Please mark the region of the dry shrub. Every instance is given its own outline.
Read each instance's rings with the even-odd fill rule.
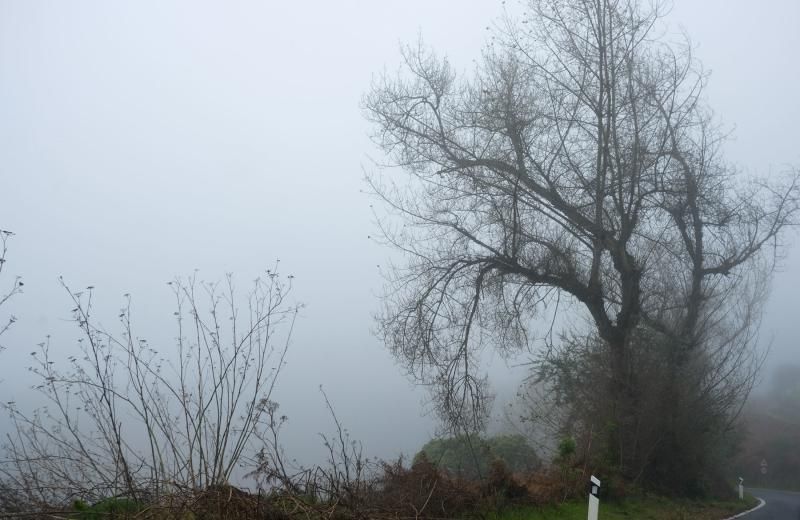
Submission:
[[[550,467],[528,475],[524,483],[530,503],[542,505],[559,503],[571,499],[584,497],[586,490],[586,482],[589,474],[578,468],[566,467]]]
[[[508,505],[524,503],[528,501],[529,495],[528,490],[523,482],[511,472],[505,462],[499,459],[492,462],[484,486],[484,498],[494,503],[495,508]]]
[[[137,519],[156,520],[212,520],[235,519],[290,520],[292,516],[284,509],[276,497],[250,493],[230,485],[215,485],[199,491],[188,491],[164,496],[160,501],[134,515]]]
[[[436,466],[424,457],[409,468],[404,467],[401,460],[391,463],[383,463],[382,474],[377,480],[372,502],[378,510],[400,517],[423,518],[453,518],[475,511],[481,503],[481,490],[477,484],[466,480],[447,476],[438,470]]]

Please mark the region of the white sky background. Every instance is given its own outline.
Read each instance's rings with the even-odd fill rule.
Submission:
[[[94,284],[99,309],[108,309],[107,327],[113,329],[123,293],[131,292],[140,335],[165,343],[174,335],[171,300],[166,281],[199,268],[201,276],[215,281],[231,270],[243,286],[280,258],[283,272],[295,274],[296,298],[306,303],[277,397],[290,420],[285,441],[290,455],[307,460],[321,454],[317,433],[332,427],[316,388],[323,384],[339,415],[370,455],[389,457],[414,451],[434,434],[435,420],[421,416],[425,394],[409,385],[371,330],[381,281],[377,268],[391,253],[366,238],[375,231],[361,171],[377,156],[358,105],[374,74],[399,67],[399,42],[414,42],[418,35],[462,69],[470,68],[487,36],[486,28],[502,11],[501,1],[217,1],[70,1],[0,0],[0,228],[13,230],[6,273],[23,275],[26,290],[2,313],[13,312],[20,320],[3,341],[9,348],[0,358],[0,400],[26,401],[27,353],[50,332],[55,348],[70,350],[79,332],[67,323],[71,302],[56,280],[60,274],[76,289]],[[800,161],[800,2],[793,0],[676,0],[670,19],[684,27],[697,47],[697,55],[713,73],[706,95],[724,122],[737,129],[728,155],[749,172],[769,175]],[[800,359],[796,335],[800,278],[800,248],[796,248],[777,276],[763,331],[775,337],[774,360]],[[510,389],[517,381],[497,381]]]

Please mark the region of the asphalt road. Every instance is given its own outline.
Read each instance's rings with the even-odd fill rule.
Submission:
[[[764,506],[739,518],[743,520],[800,520],[800,493],[762,489],[747,488],[747,491],[756,497],[763,499],[766,503]]]

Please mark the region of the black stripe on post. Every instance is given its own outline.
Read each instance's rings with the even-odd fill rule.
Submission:
[[[588,484],[589,490],[589,494],[599,498],[600,485],[600,481],[596,477],[592,476]]]

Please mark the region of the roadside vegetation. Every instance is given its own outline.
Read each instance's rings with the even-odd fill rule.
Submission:
[[[499,459],[493,463],[487,477],[481,480],[464,479],[449,474],[422,458],[409,467],[401,462],[371,464],[354,460],[350,462],[370,467],[360,478],[349,480],[343,477],[347,472],[343,466],[318,467],[295,476],[291,482],[253,493],[227,485],[211,486],[201,490],[176,490],[161,497],[135,500],[125,497],[107,498],[92,504],[78,498],[71,503],[39,508],[45,518],[67,518],[79,520],[122,519],[243,519],[248,518],[277,519],[405,519],[558,520],[585,519],[587,509],[583,478],[564,478],[563,472],[550,468],[527,474],[511,474]],[[718,520],[752,507],[756,501],[751,496],[744,501],[734,500],[732,491],[727,500],[705,500],[671,499],[644,494],[601,500],[602,519],[634,518],[644,520]],[[582,477],[576,468],[575,477]]]

